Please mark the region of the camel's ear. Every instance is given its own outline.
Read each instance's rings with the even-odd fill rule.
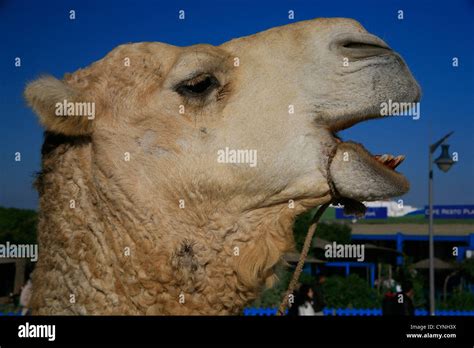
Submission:
[[[38,114],[41,123],[48,131],[73,136],[90,134],[92,130],[93,119],[95,118],[95,105],[92,101],[81,100],[80,94],[62,81],[50,76],[46,76],[38,79],[28,84],[24,93],[26,99],[31,108]]]

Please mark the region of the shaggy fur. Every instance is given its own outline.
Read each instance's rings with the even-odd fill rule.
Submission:
[[[130,197],[117,185],[111,185],[106,174],[99,171],[92,176],[88,158],[92,144],[88,137],[65,137],[47,133],[43,149],[43,171],[37,179],[36,186],[41,195],[40,209],[43,213],[39,222],[41,258],[35,271],[35,287],[33,307],[36,314],[236,314],[242,307],[257,295],[264,281],[271,285],[274,268],[283,253],[292,249],[291,227],[294,216],[307,208],[299,204],[292,210],[285,204],[252,211],[236,216],[224,206],[200,217],[197,211],[185,208],[181,217],[164,213],[159,217],[134,205]],[[75,208],[69,208],[70,198],[75,200]],[[75,304],[70,304],[71,294],[75,297]],[[178,301],[184,293],[184,304]],[[328,201],[326,196],[320,201]],[[311,205],[319,204],[314,200]],[[235,254],[237,246],[239,255]]]
[[[101,60],[64,78],[44,77],[28,85],[24,95],[47,130],[43,150],[43,168],[36,184],[41,197],[38,233],[40,255],[33,277],[32,309],[35,314],[236,314],[274,280],[274,270],[284,253],[293,249],[292,223],[298,214],[331,200],[331,188],[339,185],[347,198],[361,199],[402,194],[406,190],[399,178],[380,170],[370,170],[376,165],[364,154],[355,167],[342,167],[338,156],[331,162],[339,143],[333,132],[365,119],[377,117],[378,103],[387,99],[413,101],[419,97],[418,87],[399,55],[385,49],[381,54],[367,58],[364,52],[355,53],[342,46],[349,41],[368,41],[387,46],[382,41],[369,34],[355,21],[343,19],[318,19],[273,29],[252,36],[230,41],[218,47],[202,45],[181,48],[159,43],[139,43],[119,46]],[[64,100],[96,103],[96,117],[92,120],[79,116],[57,117],[54,112],[55,104]],[[257,150],[258,165],[218,163],[217,152],[225,148]],[[359,189],[352,191],[347,182],[352,170],[360,171],[354,178],[360,181],[370,181],[375,172],[380,185],[366,197]],[[200,80],[201,76],[211,76],[218,82],[204,94],[195,95],[179,92]],[[349,69],[341,64],[344,54],[352,57]],[[342,177],[330,172],[330,167],[346,172]],[[289,113],[290,104],[296,112]]]

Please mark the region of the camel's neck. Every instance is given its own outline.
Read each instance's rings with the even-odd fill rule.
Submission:
[[[33,310],[42,314],[236,314],[250,301],[257,296],[264,282],[272,279],[273,269],[283,253],[292,247],[291,226],[295,214],[284,206],[276,206],[234,216],[221,211],[197,219],[191,210],[185,217],[185,210],[177,212],[180,217],[143,209],[117,185],[110,181],[99,171],[92,171],[89,161],[91,145],[85,140],[78,140],[71,144],[61,144],[43,157],[43,172],[37,184],[40,195],[40,209],[39,232],[40,256],[34,276]]]

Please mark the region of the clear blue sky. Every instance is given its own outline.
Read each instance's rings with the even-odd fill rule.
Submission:
[[[42,142],[42,130],[32,112],[26,107],[22,94],[25,84],[41,74],[47,73],[60,77],[101,58],[117,45],[128,42],[160,41],[177,45],[189,45],[199,43],[219,44],[227,40],[291,22],[286,15],[290,9],[295,11],[296,21],[320,17],[349,17],[360,21],[366,29],[382,38],[403,56],[422,87],[421,119],[417,121],[400,117],[360,124],[342,133],[343,138],[362,142],[373,153],[407,154],[407,159],[399,168],[410,180],[413,189],[405,196],[405,203],[420,206],[426,204],[427,188],[427,146],[452,129],[455,133],[450,140],[451,150],[459,152],[459,163],[448,173],[435,172],[435,204],[474,204],[473,118],[474,84],[474,2],[469,0],[433,1],[416,0],[392,1],[370,0],[366,1],[234,0],[113,1],[109,0],[93,1],[64,0],[46,1],[0,0],[0,118],[0,205],[25,208],[36,208],[38,199],[32,185],[35,173],[40,170],[40,149]],[[179,9],[186,10],[186,21],[177,20]],[[459,57],[459,68],[453,68],[451,64],[452,57]],[[22,162],[14,162],[14,152],[22,152]],[[22,57],[21,69],[14,66],[14,57]],[[76,10],[76,20],[71,21],[68,17],[70,9]],[[398,9],[404,10],[404,20],[397,20]]]

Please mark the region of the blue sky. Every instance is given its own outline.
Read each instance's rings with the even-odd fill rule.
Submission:
[[[40,149],[42,142],[42,130],[32,112],[26,107],[22,94],[25,84],[42,74],[48,73],[58,77],[86,66],[102,57],[117,45],[128,42],[159,41],[181,46],[199,43],[220,44],[231,39],[292,22],[288,17],[288,10],[295,10],[295,21],[321,17],[349,17],[358,20],[366,29],[382,38],[403,56],[422,87],[421,118],[416,121],[409,118],[398,117],[359,124],[341,134],[343,138],[361,142],[373,153],[407,154],[407,159],[399,168],[410,180],[412,189],[404,198],[406,204],[421,206],[427,202],[427,146],[451,130],[456,131],[449,141],[451,151],[459,152],[459,161],[446,175],[435,169],[435,204],[474,204],[473,118],[474,82],[474,1],[456,0],[444,2],[418,0],[414,1],[347,1],[271,0],[265,1],[241,0],[199,1],[195,0],[141,1],[83,1],[71,0],[44,1],[0,0],[0,104],[1,108],[0,149],[0,205],[24,208],[37,208],[38,197],[32,186],[35,173],[40,170]],[[186,18],[183,22],[177,18],[180,9],[186,11]],[[22,162],[14,162],[14,152],[21,152]],[[458,57],[460,67],[452,68],[452,57]],[[14,66],[15,57],[21,57],[22,66],[18,68]],[[71,9],[76,11],[76,19],[72,22],[68,16]],[[397,20],[397,10],[404,10],[404,20]]]

